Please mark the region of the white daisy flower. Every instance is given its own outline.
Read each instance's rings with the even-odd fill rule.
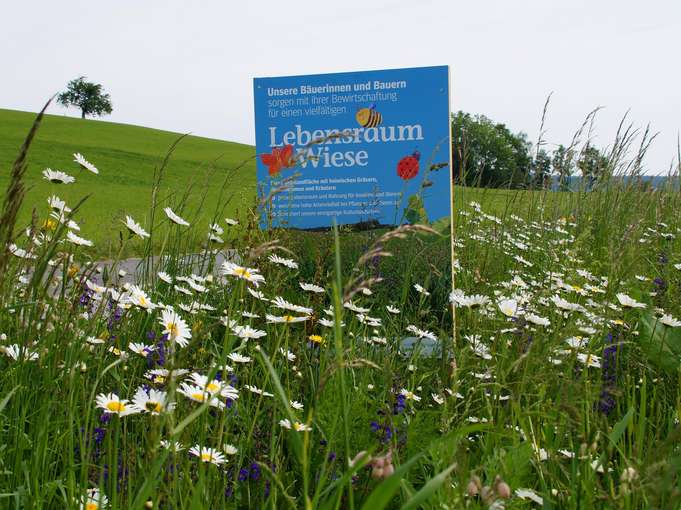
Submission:
[[[151,388],[147,394],[143,387],[139,387],[133,397],[133,404],[141,413],[149,413],[153,415],[158,415],[164,412],[172,412],[175,406],[175,402],[169,402],[167,393]]]
[[[312,284],[301,282],[299,282],[300,287],[304,290],[309,292],[318,293],[324,293],[325,289],[322,287]]]
[[[522,499],[528,499],[538,504],[538,505],[543,506],[543,498],[536,493],[532,489],[520,488],[515,490],[515,495]]]
[[[464,292],[460,289],[456,289],[450,293],[449,298],[450,302],[457,306],[466,307],[470,308],[487,305],[491,300],[486,296],[478,295],[466,296]]]
[[[239,224],[240,223],[236,220],[231,218],[225,218],[225,222],[229,225],[231,226],[235,226]]]
[[[421,397],[410,391],[404,388],[400,390],[400,395],[404,396],[406,400],[413,400],[417,402],[421,400]]]
[[[74,161],[80,165],[84,169],[89,171],[94,174],[99,174],[98,169],[91,163],[86,160],[82,154],[78,153],[73,153]]]
[[[253,284],[258,287],[260,283],[265,283],[265,278],[259,272],[257,269],[243,267],[228,261],[224,261],[220,272],[224,275],[234,276],[238,278],[243,279]]]
[[[230,444],[224,444],[223,447],[223,452],[227,455],[236,455],[238,452],[238,450],[234,445]]]
[[[128,346],[129,350],[143,357],[147,357],[148,354],[154,350],[155,350],[155,346],[150,345],[146,345],[142,343],[134,343],[130,342]]]
[[[270,261],[276,264],[282,265],[291,269],[298,269],[298,263],[291,259],[284,258],[280,257],[275,254],[271,254],[269,257]]]
[[[368,308],[364,308],[354,304],[351,300],[343,304],[343,306],[348,309],[356,313],[367,313],[371,310]],[[332,309],[329,314],[329,315],[333,316],[334,314]]]
[[[666,326],[675,328],[677,327],[681,327],[681,321],[676,319],[670,315],[668,314],[663,314],[659,319],[660,322]]]
[[[223,234],[224,233],[224,229],[219,225],[215,223],[213,223],[209,225],[211,232],[219,236]]]
[[[232,362],[237,363],[249,363],[252,361],[252,357],[244,356],[238,353],[234,352],[228,355],[228,357]]]
[[[202,293],[206,292],[207,288],[199,283],[198,283],[192,279],[189,279],[187,282],[188,284],[192,289],[193,290],[197,292]]]
[[[205,376],[195,372],[190,375],[190,378],[195,385],[202,388],[213,396],[218,396],[218,395],[231,400],[237,400],[239,397],[239,393],[237,389],[225,382],[216,379],[210,380]],[[231,369],[227,371],[231,371]]]
[[[597,356],[592,354],[578,353],[577,355],[577,359],[588,367],[601,368],[601,359]]]
[[[201,387],[182,382],[177,391],[183,395],[196,402],[203,403],[207,403],[213,407],[223,408],[227,406],[215,397],[212,393]]]
[[[172,277],[167,273],[162,271],[158,271],[157,275],[160,279],[166,283],[170,284],[174,283]]]
[[[499,310],[505,315],[509,317],[515,317],[518,313],[518,306],[519,306],[517,301],[513,299],[501,299],[498,303]]]
[[[245,340],[252,339],[257,339],[266,336],[267,334],[266,332],[261,330],[255,329],[247,325],[245,326],[238,326],[238,325],[231,329],[235,335]]]
[[[140,308],[148,310],[153,310],[156,305],[151,301],[146,293],[138,286],[132,285],[129,290],[128,295],[126,302],[130,304],[134,305]]]
[[[292,400],[293,401],[289,401],[290,406],[294,409],[298,410],[302,410],[304,409],[304,405],[298,401]]]
[[[280,426],[289,430],[294,430],[300,432],[310,431],[313,429],[307,425],[300,422],[296,422],[292,424],[288,419],[283,419],[279,421]]]
[[[10,358],[16,361],[22,359],[28,361],[35,361],[39,359],[39,356],[37,352],[33,352],[24,347],[22,347],[17,344],[12,344],[7,346],[0,346],[0,351]]]
[[[106,495],[100,492],[98,488],[87,489],[85,496],[81,496],[80,510],[103,510],[107,508],[108,504],[108,499]]]
[[[292,304],[289,302],[278,296],[271,300],[273,306],[281,309],[288,310],[309,315],[312,315],[314,309]]]
[[[425,296],[430,296],[430,292],[429,292],[423,287],[420,284],[416,283],[413,286],[414,289],[419,293]]]
[[[171,450],[175,452],[181,451],[185,448],[183,444],[179,442],[175,441],[169,441],[164,439],[160,441],[160,446],[165,449]]]
[[[178,225],[185,226],[190,226],[190,224],[185,220],[172,211],[173,210],[169,207],[165,207],[164,211],[167,217],[174,223]]]
[[[249,391],[252,393],[268,397],[273,397],[274,395],[255,386],[251,385],[245,385],[244,387]]]
[[[104,394],[106,393],[101,393],[96,398],[96,406],[103,409],[105,413],[112,414],[116,414],[120,416],[125,416],[141,412],[131,404],[130,405],[128,400],[120,399],[116,394],[112,393]]]
[[[55,195],[52,195],[47,199],[49,207],[63,214],[69,214],[72,210],[68,207],[67,207],[65,202]]]
[[[252,296],[259,300],[264,301],[269,301],[267,297],[261,292],[256,290],[249,287],[248,286],[247,290]]]
[[[69,230],[67,233],[66,239],[70,242],[76,245],[83,246],[92,247],[93,245],[92,241],[83,238],[77,235]]]
[[[545,326],[549,326],[551,322],[547,319],[539,316],[532,313],[528,313],[524,316],[527,321],[536,325]]]
[[[570,337],[565,340],[570,347],[574,349],[581,349],[587,346],[589,342],[588,338],[577,336],[574,337]]]
[[[34,259],[38,257],[34,254],[32,254],[25,250],[18,247],[16,244],[12,243],[9,246],[9,250],[11,254],[19,258],[28,259]]]
[[[108,290],[107,287],[101,286],[92,281],[88,279],[86,279],[85,283],[88,289],[96,293],[97,294],[102,294],[106,292]]]
[[[431,397],[436,404],[441,405],[444,403],[444,399],[442,396],[435,393],[431,393]]]
[[[399,314],[401,313],[400,309],[397,308],[391,305],[386,305],[386,309],[389,313],[394,314]]]
[[[43,177],[47,180],[54,183],[58,183],[69,184],[75,182],[75,178],[61,171],[53,170],[47,167],[42,173]]]
[[[173,289],[180,293],[188,296],[192,296],[193,295],[191,291],[185,287],[178,285],[174,285]]]
[[[584,312],[584,308],[580,305],[576,303],[571,303],[557,295],[555,295],[550,298],[556,307],[563,310],[570,311]]]
[[[225,463],[226,459],[223,453],[213,448],[207,447],[202,447],[198,445],[195,445],[188,450],[189,454],[197,457],[202,462],[207,463],[211,463],[215,465],[220,465]]]
[[[616,296],[621,306],[628,308],[646,308],[646,305],[637,301],[629,296],[623,293],[617,293]]]
[[[296,358],[295,354],[290,351],[283,348],[279,348],[279,352],[285,357],[286,357],[288,361],[293,362],[297,359]]]
[[[129,216],[126,217],[125,225],[131,233],[138,235],[142,239],[150,237],[150,234],[143,229],[137,222],[135,222],[133,218]]]
[[[437,341],[437,337],[431,332],[427,330],[423,330],[419,328],[414,325],[407,325],[406,330],[414,334],[419,338],[428,338],[434,341]]]
[[[191,329],[187,324],[174,310],[162,310],[162,316],[159,321],[164,328],[163,333],[168,335],[168,340],[177,344],[181,347],[185,347],[189,342],[192,337]]]
[[[80,231],[79,225],[74,221],[66,217],[66,216],[63,212],[55,211],[51,211],[50,216],[58,221],[62,224],[66,225],[67,228],[74,231]]]
[[[279,316],[275,316],[270,314],[266,314],[266,321],[269,323],[293,323],[307,321],[310,317],[308,316],[293,316],[289,315]]]

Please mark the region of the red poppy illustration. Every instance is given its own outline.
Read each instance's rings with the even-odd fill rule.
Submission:
[[[420,153],[417,149],[412,155],[406,156],[399,161],[397,165],[397,172],[398,176],[404,180],[408,180],[413,178],[417,175],[419,170],[419,165]]]
[[[288,168],[294,165],[293,152],[293,146],[289,144],[283,147],[274,147],[271,154],[261,154],[260,156],[262,163],[268,166],[270,176],[278,174],[283,168]]]

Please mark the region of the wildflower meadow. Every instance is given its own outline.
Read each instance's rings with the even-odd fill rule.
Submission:
[[[681,283],[681,198],[677,187],[645,192],[620,174],[637,170],[642,155],[620,141],[612,148],[610,175],[588,191],[496,190],[454,187],[453,238],[448,225],[408,224],[366,232],[302,232],[259,228],[259,216],[269,197],[259,197],[233,217],[223,214],[227,194],[207,211],[210,227],[190,221],[187,201],[159,193],[172,152],[159,159],[146,213],[127,214],[104,234],[81,213],[83,204],[98,200],[88,194],[88,183],[116,170],[91,159],[85,150],[54,156],[70,162],[41,172],[50,190],[33,203],[25,202],[27,161],[41,119],[39,115],[12,167],[0,222],[0,502],[1,508],[303,508],[307,509],[458,508],[677,508],[681,503],[680,469]],[[102,262],[93,239],[116,239],[119,253]],[[133,271],[121,272],[121,253],[141,256]],[[81,200],[66,203],[62,189],[83,189]]]

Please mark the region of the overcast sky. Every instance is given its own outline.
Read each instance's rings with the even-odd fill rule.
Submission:
[[[633,123],[661,132],[648,155],[648,173],[666,173],[676,152],[677,134],[681,126],[681,67],[678,63],[679,35],[681,31],[681,0],[531,0],[465,1],[445,0],[245,1],[133,0],[87,1],[5,1],[0,18],[2,78],[0,82],[0,107],[36,111],[50,95],[61,90],[69,80],[82,74],[103,85],[113,99],[114,113],[105,119],[254,144],[252,77],[258,77],[449,64],[452,78],[452,109],[484,114],[536,140],[543,104],[548,93],[554,91],[547,124],[550,144],[567,143],[587,113],[597,106],[605,107],[596,120],[595,144],[606,147],[613,140],[618,121],[628,109]],[[50,113],[75,115],[79,114],[53,105]]]

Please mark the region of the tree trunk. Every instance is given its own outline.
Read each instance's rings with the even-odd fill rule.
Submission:
[[[83,109],[81,109],[81,119],[85,119],[85,110]]]

